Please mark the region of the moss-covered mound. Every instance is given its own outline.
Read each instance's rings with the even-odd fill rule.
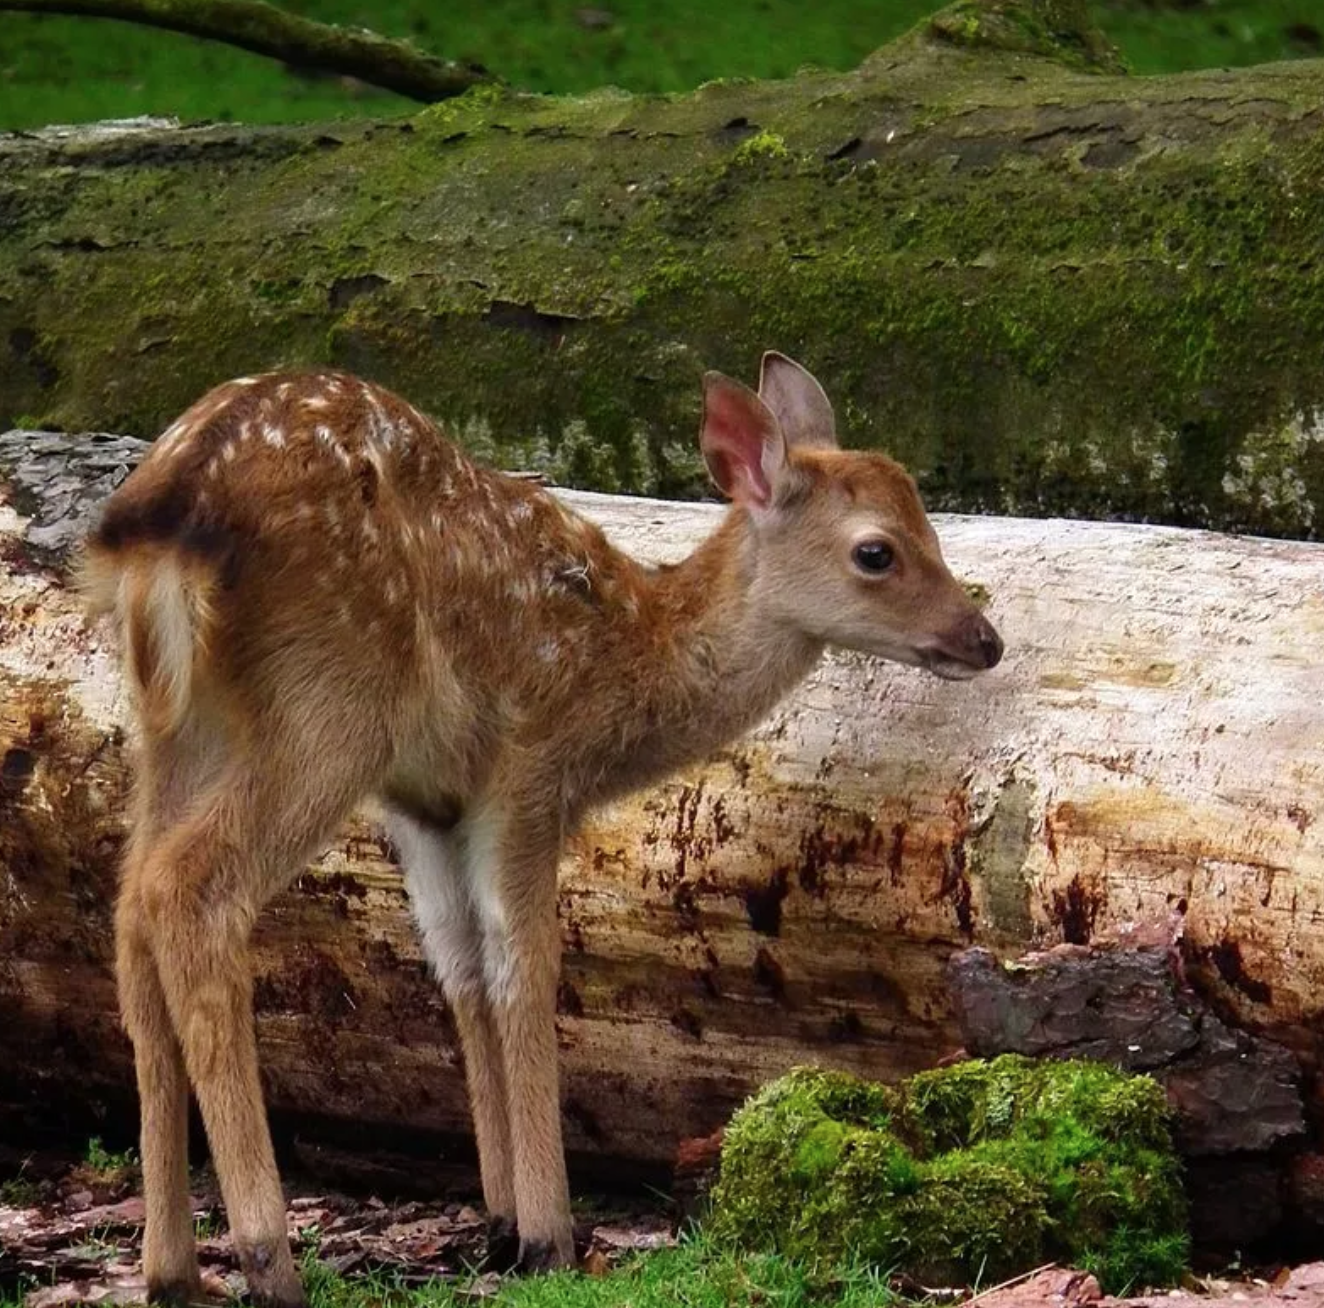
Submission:
[[[1188,1249],[1184,1201],[1163,1092],[1154,1081],[1085,1061],[1039,1062],[1010,1055],[922,1073],[896,1088],[861,1081],[843,1073],[801,1067],[763,1088],[738,1111],[727,1130],[709,1226],[716,1237],[823,1265],[856,1258],[933,1282],[1001,1279],[1052,1259],[1093,1270],[1107,1291],[1171,1283],[1185,1266]]]

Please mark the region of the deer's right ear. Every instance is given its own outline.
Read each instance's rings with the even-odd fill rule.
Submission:
[[[776,417],[754,391],[718,372],[704,374],[704,402],[700,444],[709,473],[716,486],[735,503],[754,509],[768,508],[773,500],[773,487],[786,465],[786,444]]]

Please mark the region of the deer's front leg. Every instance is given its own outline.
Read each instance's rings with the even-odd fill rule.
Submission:
[[[520,1236],[519,1263],[524,1270],[544,1270],[574,1264],[569,1191],[562,1143],[555,1008],[560,961],[560,940],[556,912],[556,879],[561,831],[542,814],[531,820],[489,809],[477,814],[466,831],[471,881],[483,928],[484,977],[504,1061],[518,1231]]]
[[[388,818],[389,831],[401,855],[406,885],[427,957],[448,998],[461,1040],[470,1102],[478,1148],[484,1201],[489,1215],[489,1261],[506,1264],[512,1256],[516,1213],[504,1067],[496,1024],[486,992],[482,932],[465,857],[465,847],[461,832],[392,811]]]

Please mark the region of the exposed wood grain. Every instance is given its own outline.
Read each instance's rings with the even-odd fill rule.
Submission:
[[[1005,663],[979,682],[955,686],[859,657],[832,657],[758,732],[720,758],[598,815],[575,840],[562,870],[561,911],[566,949],[560,1023],[568,1140],[573,1151],[638,1160],[668,1160],[678,1139],[709,1133],[756,1081],[811,1058],[889,1079],[932,1064],[959,1044],[944,972],[950,954],[975,942],[1011,954],[1037,943],[1090,940],[1184,911],[1183,951],[1191,978],[1230,1018],[1287,1042],[1313,1069],[1324,1047],[1324,857],[1323,547],[1129,525],[939,516],[936,524],[955,572],[988,590],[990,614],[1008,641]],[[125,783],[118,676],[103,633],[85,631],[54,554],[32,548],[29,520],[13,505],[0,508],[0,1079],[0,1119],[16,1123],[70,1100],[122,1102],[131,1084],[129,1052],[115,1018],[108,926]],[[308,1117],[448,1134],[468,1129],[456,1042],[440,995],[424,974],[390,851],[365,817],[261,919],[255,943],[260,1042],[273,1108]],[[566,494],[625,547],[652,559],[675,559],[714,521],[716,507]]]

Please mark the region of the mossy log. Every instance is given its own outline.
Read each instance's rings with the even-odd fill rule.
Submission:
[[[680,1139],[710,1133],[752,1087],[794,1064],[812,1060],[888,1081],[930,1066],[963,1043],[947,965],[954,953],[978,944],[1006,957],[1056,942],[1091,943],[1143,929],[1176,943],[1188,979],[1228,1020],[1289,1046],[1307,1071],[1307,1098],[1324,1109],[1316,1078],[1324,1058],[1324,699],[1319,692],[1324,546],[1138,525],[944,516],[935,521],[954,571],[983,592],[1009,647],[1003,665],[976,683],[954,685],[861,657],[833,657],[762,727],[722,756],[595,816],[572,843],[561,874],[560,910],[565,950],[559,1017],[567,1135],[576,1155],[665,1163]],[[65,581],[64,551],[144,447],[131,439],[0,436],[0,606],[0,1139],[100,1104],[121,1112],[132,1103],[129,1048],[117,1025],[109,924],[126,784],[117,665],[103,631],[86,629]],[[422,1145],[469,1130],[456,1040],[440,993],[425,974],[390,847],[367,821],[358,820],[260,919],[254,947],[261,1054],[272,1107],[307,1136],[339,1130],[357,1145],[406,1138]],[[713,525],[717,507],[567,493],[623,546],[652,559],[675,559]]]
[[[0,137],[0,422],[153,435],[213,382],[281,363],[336,363],[401,389],[477,451],[587,489],[687,495],[702,485],[692,443],[702,368],[747,375],[764,347],[786,348],[823,378],[853,443],[887,447],[915,470],[932,508],[1127,518],[1310,538],[1324,530],[1324,259],[1324,60],[1147,78],[1124,76],[1077,0],[962,0],[847,74],[810,71],[784,83],[713,83],[688,96],[551,98],[486,89],[393,121],[268,128],[126,124]]]

